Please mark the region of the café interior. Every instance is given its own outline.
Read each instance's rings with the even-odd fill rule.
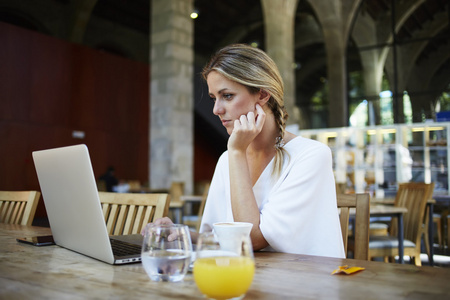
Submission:
[[[0,130],[2,166],[0,172],[0,256],[4,262],[0,262],[0,298],[59,298],[63,297],[104,298],[138,298],[149,293],[159,299],[201,299],[203,294],[197,289],[191,270],[176,287],[150,280],[140,264],[113,266],[58,246],[36,247],[16,242],[18,236],[47,235],[51,230],[44,198],[33,161],[32,151],[83,144],[87,146],[104,217],[109,235],[139,234],[145,225],[158,217],[168,216],[178,224],[186,224],[192,232],[198,232],[217,160],[227,148],[228,134],[213,111],[213,104],[208,95],[208,87],[199,73],[215,51],[228,44],[243,43],[264,50],[276,62],[285,83],[285,105],[289,115],[286,131],[324,143],[331,149],[340,219],[347,259],[337,259],[282,253],[274,256],[264,252],[255,252],[255,275],[244,299],[322,299],[359,298],[360,293],[373,293],[375,298],[401,299],[418,297],[422,299],[450,297],[450,289],[447,284],[450,273],[450,179],[448,175],[450,127],[450,5],[446,0],[308,0],[79,0],[27,1],[3,0],[0,4]],[[139,213],[131,213],[130,203],[147,207],[148,214],[138,223],[130,225]],[[149,198],[164,194],[162,207]],[[329,275],[336,267],[345,275]],[[363,268],[352,272],[348,265]],[[64,282],[64,278],[74,282],[73,287]],[[12,206],[22,201],[24,206]]]

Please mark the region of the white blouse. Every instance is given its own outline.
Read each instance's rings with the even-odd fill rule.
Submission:
[[[297,137],[285,145],[285,150],[290,154],[285,156],[282,171],[279,178],[272,178],[273,160],[269,163],[255,184],[253,190],[260,212],[260,229],[269,246],[263,250],[282,252],[323,256],[336,257],[341,258],[345,257],[336,201],[335,183],[332,167],[332,158],[330,149],[323,143],[301,137]],[[211,230],[213,223],[234,221],[231,207],[228,154],[226,150],[219,159],[212,180],[200,228],[200,232]]]

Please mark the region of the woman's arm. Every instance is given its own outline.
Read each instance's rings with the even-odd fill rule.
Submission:
[[[234,129],[228,142],[229,174],[230,172],[230,193],[233,216],[235,221],[249,222],[253,224],[251,235],[252,242],[254,250],[259,250],[268,246],[268,244],[259,228],[260,222],[260,214],[253,191],[249,167],[248,168],[247,151],[248,146],[261,131],[265,120],[265,114],[262,108],[257,103],[256,108],[258,115],[256,122],[254,113],[250,112],[246,115],[241,116],[240,120],[236,120],[234,124]]]

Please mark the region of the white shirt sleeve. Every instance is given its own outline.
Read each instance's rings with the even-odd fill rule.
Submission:
[[[296,147],[296,150],[289,151],[291,155],[284,167],[280,177],[271,190],[260,211],[260,228],[266,240],[275,251],[345,258],[336,200],[335,182],[333,177],[331,150],[326,146],[318,142],[302,138],[285,148]]]

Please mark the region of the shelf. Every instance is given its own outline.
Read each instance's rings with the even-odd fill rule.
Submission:
[[[352,128],[348,127],[328,129],[306,130],[299,131],[298,135],[315,139],[329,145],[332,151],[334,172],[338,183],[347,183],[347,189],[357,192],[370,192],[382,197],[387,193],[392,194],[392,189],[396,190],[398,182],[416,181],[435,182],[436,192],[442,193],[444,188],[444,194],[449,195],[450,178],[447,173],[450,162],[448,142],[450,138],[450,122],[436,123],[401,124],[386,126],[375,126],[363,128]]]

